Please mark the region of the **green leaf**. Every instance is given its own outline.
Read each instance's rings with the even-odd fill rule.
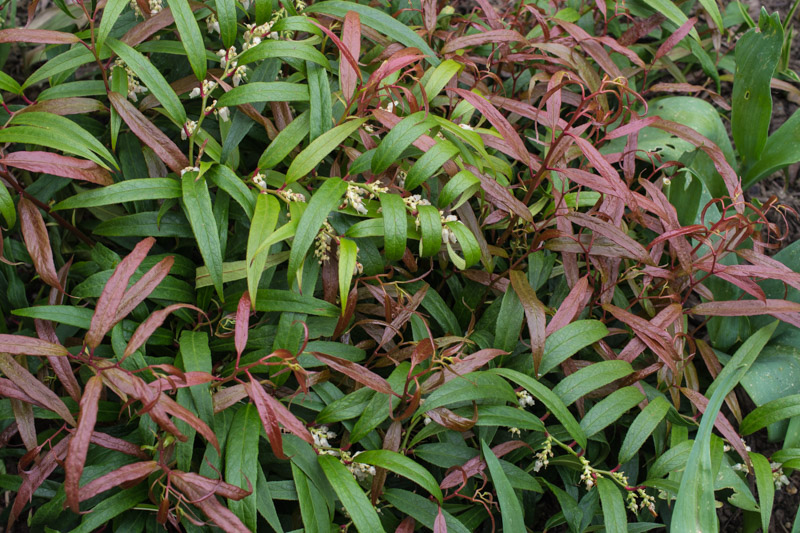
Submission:
[[[257,199],[248,237],[246,258],[247,270],[247,284],[252,304],[255,308],[258,292],[259,282],[269,255],[269,250],[265,249],[259,253],[255,253],[261,243],[269,237],[273,232],[277,223],[280,210],[279,202],[274,196],[267,194],[259,194]]]
[[[505,368],[498,368],[488,371],[502,376],[516,383],[524,388],[538,400],[542,402],[564,426],[567,431],[578,444],[582,448],[586,448],[587,437],[580,426],[561,399],[548,388],[544,385],[529,376],[517,371]]]
[[[140,53],[123,42],[109,37],[108,45],[140,79],[162,106],[170,119],[177,124],[182,126],[186,121],[186,113],[177,95],[164,77],[148,59]]]
[[[362,533],[376,533],[385,531],[375,509],[348,469],[337,458],[330,455],[318,455],[318,461],[324,473],[349,515],[358,531]]]
[[[286,183],[289,184],[307,175],[329,154],[341,143],[361,126],[368,118],[361,118],[343,123],[321,135],[312,142],[303,150],[302,150],[292,162],[286,174]]]
[[[762,526],[762,531],[766,532],[770,530],[769,527],[773,507],[775,488],[775,482],[773,478],[773,471],[769,460],[759,453],[751,452],[749,455],[752,462],[755,475],[759,499],[759,503]]]
[[[800,147],[795,141],[800,135],[800,111],[795,111],[793,115],[785,122],[768,138],[765,146],[758,160],[744,174],[742,185],[745,190],[763,178],[783,168],[800,161]]]
[[[682,478],[673,516],[672,531],[699,531],[715,533],[719,530],[714,497],[714,474],[711,457],[711,437],[715,420],[725,398],[741,379],[755,360],[772,335],[779,322],[775,322],[760,329],[746,340],[723,369],[706,392],[705,396],[710,398],[698,429],[688,462]]]
[[[300,508],[304,528],[307,533],[329,533],[330,529],[330,523],[327,519],[327,506],[324,499],[319,491],[304,472],[293,462],[291,462],[291,468]]]
[[[357,256],[358,248],[355,242],[349,239],[341,238],[339,242],[339,295],[343,316],[346,309],[347,301],[350,290],[350,285],[353,277],[357,262]]]
[[[8,190],[5,185],[0,185],[0,212],[5,220],[8,228],[12,228],[16,221],[16,209],[12,198]]]
[[[67,71],[73,70],[85,64],[96,61],[91,51],[82,44],[78,44],[71,49],[49,60],[41,67],[32,74],[28,78],[22,85],[23,90],[41,81]]]
[[[524,309],[522,304],[513,287],[509,286],[502,299],[500,310],[498,314],[495,329],[495,347],[499,349],[510,353],[513,352],[518,342],[524,318]]]
[[[249,218],[253,217],[255,206],[255,200],[253,191],[227,166],[215,164],[203,175],[228,194],[235,201],[240,205]]]
[[[380,199],[384,225],[384,238],[386,259],[390,261],[395,261],[402,258],[406,250],[407,228],[406,206],[404,201],[399,195],[391,193],[380,193]]]
[[[244,51],[238,56],[237,61],[238,65],[243,65],[269,58],[273,58],[284,59],[289,57],[311,62],[321,66],[328,70],[331,70],[331,65],[327,58],[322,53],[312,46],[296,41],[286,41],[270,39],[263,41],[259,44]]]
[[[400,158],[401,154],[416,140],[431,129],[432,124],[427,118],[424,111],[420,111],[402,119],[399,123],[395,125],[383,139],[377,148],[371,163],[372,174],[379,174],[385,171]]]
[[[485,441],[481,441],[482,453],[487,465],[491,478],[498,496],[499,503],[502,519],[502,528],[504,532],[518,533],[525,533],[526,530],[523,511],[516,494],[501,466],[500,462]]]
[[[648,471],[648,479],[657,479],[666,476],[672,472],[677,472],[684,469],[690,454],[694,440],[685,440],[673,446],[658,457]]]
[[[258,512],[277,533],[284,533],[275,507],[270,488],[270,484],[266,480],[263,468],[258,468],[257,491],[257,496],[258,502],[257,504]]]
[[[437,516],[438,509],[438,505],[427,498],[415,493],[395,488],[385,490],[384,498],[393,506],[405,515],[411,516],[425,526],[432,529]],[[470,529],[466,528],[461,522],[447,511],[443,509],[441,514],[444,516],[448,533],[470,533]]]
[[[204,332],[182,331],[179,339],[180,353],[185,372],[212,372],[212,362],[208,334]],[[213,404],[209,384],[200,384],[189,387],[193,402],[201,419],[212,428],[214,427],[214,415]]]
[[[746,169],[757,163],[765,147],[772,117],[772,98],[770,84],[778,62],[783,42],[783,30],[777,13],[772,16],[767,15],[766,10],[762,10],[758,29],[754,28],[745,33],[737,42],[735,50],[736,66],[732,99],[731,125],[734,141],[741,158],[742,167]]]
[[[438,209],[431,205],[418,205],[417,208],[418,213],[417,217],[420,223],[420,255],[423,257],[430,257],[436,255],[441,248],[442,242],[442,232],[441,217]]]
[[[207,65],[205,48],[198,24],[190,7],[187,0],[167,0],[169,6],[173,16],[179,35],[187,56],[190,65],[194,73],[198,80],[204,80],[206,76]]]
[[[347,183],[336,177],[326,179],[316,192],[311,198],[298,224],[290,254],[288,269],[288,279],[292,282],[299,270],[309,249],[313,243],[320,229],[323,225],[331,211],[337,208],[347,188]],[[324,135],[317,140],[322,139]]]
[[[451,209],[456,209],[480,189],[481,182],[473,173],[467,170],[463,170],[451,177],[447,182],[440,194],[438,204],[441,209],[456,201]]]
[[[16,80],[9,75],[3,72],[0,72],[0,89],[6,91],[16,94],[20,94],[22,92],[22,88]]]
[[[436,481],[429,471],[411,459],[399,453],[388,450],[369,450],[358,454],[357,459],[358,462],[384,468],[396,474],[406,478],[418,484],[426,490],[440,502],[442,502],[442,493]]]
[[[296,148],[303,139],[309,133],[310,113],[307,111],[301,114],[281,131],[263,152],[258,162],[259,169],[269,169],[274,167],[286,158],[292,150]]]
[[[480,245],[475,237],[469,229],[461,221],[450,221],[445,224],[450,231],[454,234],[464,256],[463,261],[455,254],[449,241],[447,242],[448,254],[450,258],[458,268],[462,270],[471,267],[480,261],[481,255]]]
[[[530,431],[545,432],[545,426],[539,418],[529,412],[516,407],[512,407],[507,405],[481,405],[478,410],[479,415],[478,419],[477,426],[489,426],[514,427]]]
[[[267,312],[289,312],[326,317],[340,317],[340,311],[338,307],[325,301],[310,296],[298,294],[290,291],[269,289],[269,290],[260,289],[257,294],[258,303],[255,307],[256,311]]]
[[[451,380],[439,387],[426,398],[424,404],[417,410],[417,415],[421,414],[438,407],[448,406],[459,403],[476,401],[507,402],[517,403],[516,394],[507,382],[491,372],[472,372]]]
[[[107,220],[95,227],[93,234],[112,237],[169,237],[190,238],[194,235],[187,223],[186,217],[179,213],[173,212],[167,212],[159,219],[158,211],[153,211],[118,217]]]
[[[749,435],[775,422],[800,415],[800,394],[785,396],[787,397],[778,398],[758,407],[747,415],[742,421],[740,428],[741,435]]]
[[[562,400],[566,405],[570,405],[583,396],[618,379],[622,378],[632,373],[633,369],[628,361],[616,360],[601,361],[582,368],[571,374],[560,381],[553,390]]]
[[[92,507],[92,512],[84,514],[80,525],[76,528],[72,529],[70,533],[90,533],[100,527],[104,526],[118,515],[142,502],[147,501],[147,483],[141,483],[133,487],[119,492],[111,496],[105,497]]]
[[[622,415],[645,399],[645,396],[636,388],[632,386],[627,386],[616,391],[593,406],[580,421],[580,425],[587,437],[591,437],[618,420]]]
[[[328,0],[308,6],[303,13],[320,13],[333,15],[343,18],[350,11],[358,12],[361,23],[394,40],[399,42],[408,47],[418,48],[425,55],[427,62],[435,66],[440,64],[438,54],[413,30],[382,11],[365,5],[339,0]]]
[[[196,240],[199,249],[212,280],[219,298],[224,300],[223,294],[222,263],[222,254],[219,236],[219,232],[212,214],[212,203],[205,178],[201,177],[197,178],[197,172],[187,172],[182,176],[183,206]]]
[[[102,206],[142,200],[156,200],[178,198],[182,196],[181,183],[174,179],[168,178],[144,178],[140,179],[131,179],[101,188],[89,190],[68,198],[54,205],[53,210],[73,209]]]
[[[308,89],[310,97],[309,104],[310,123],[309,141],[313,141],[331,128],[333,120],[332,115],[331,92],[327,71],[316,63],[308,61],[306,65],[308,85]]]
[[[626,513],[624,502],[620,490],[614,481],[604,477],[598,477],[597,482],[597,488],[599,492],[602,507],[605,530],[608,533],[628,533]]]
[[[251,531],[256,531],[257,511],[257,484],[259,464],[258,459],[259,440],[261,433],[261,422],[256,407],[249,402],[238,409],[231,424],[225,447],[225,481],[241,488],[246,489],[251,488],[253,492],[240,501],[228,500],[228,508],[236,514]]]
[[[451,59],[447,59],[435,68],[428,79],[424,83],[424,87],[428,102],[432,101],[434,97],[438,95],[445,86],[462,68],[461,64]]]
[[[669,402],[663,396],[658,396],[651,401],[637,416],[631,424],[626,434],[619,451],[619,463],[625,463],[633,457],[667,414],[670,408]]]
[[[251,82],[231,89],[218,99],[218,107],[223,107],[234,106],[257,102],[284,102],[309,101],[309,94],[307,85],[297,83],[283,82]]]
[[[545,375],[580,350],[598,341],[608,335],[608,330],[602,322],[595,320],[579,320],[573,322],[549,335],[546,340],[544,354],[539,369],[539,375]]]
[[[219,23],[221,39],[226,49],[234,45],[237,37],[237,21],[236,4],[235,0],[215,0],[216,11],[217,19]],[[239,60],[241,64],[241,55]]]
[[[95,50],[102,50],[104,44],[125,7],[130,3],[125,0],[108,0],[103,10],[102,18],[98,29],[95,36]]]
[[[679,27],[688,21],[687,16],[670,0],[643,0],[647,5],[658,13],[660,13],[673,23]],[[699,41],[700,39],[696,29],[693,27],[689,34],[695,39]]]
[[[438,140],[437,143],[417,160],[408,173],[405,184],[405,189],[410,192],[422,184],[441,168],[444,163],[458,154],[459,150],[456,145],[448,141]]]

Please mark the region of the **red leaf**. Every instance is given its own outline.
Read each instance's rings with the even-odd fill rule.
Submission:
[[[266,399],[267,395],[259,382],[250,376],[251,382],[245,386],[247,392],[256,408],[268,438],[273,453],[278,459],[285,460],[287,458],[283,451],[282,438],[276,415],[271,408],[271,404]]]
[[[664,41],[659,47],[655,54],[653,63],[668,53],[685,37],[690,33],[697,21],[697,17],[692,17],[685,22]]]
[[[442,54],[447,54],[469,47],[479,46],[489,43],[495,44],[517,42],[526,42],[525,37],[516,31],[507,29],[494,29],[492,30],[457,37],[447,41],[441,51]]]
[[[34,405],[40,406],[42,405],[31,397],[11,380],[4,378],[0,378],[0,397],[9,398]]]
[[[144,321],[139,325],[132,335],[123,355],[123,359],[128,357],[144,344],[150,336],[154,333],[156,329],[162,325],[167,316],[178,309],[185,308],[189,308],[203,314],[202,310],[190,304],[174,304],[162,309],[154,312]]]
[[[415,529],[415,521],[413,517],[408,516],[402,520],[400,524],[396,527],[395,533],[413,533]]]
[[[588,275],[579,279],[577,283],[572,288],[558,309],[548,325],[545,332],[547,336],[571,323],[573,319],[577,316],[587,303],[587,297],[591,291],[588,284]]]
[[[80,488],[79,495],[79,501],[83,501],[91,498],[101,493],[124,484],[143,479],[159,469],[159,467],[156,461],[144,461],[125,465],[113,471],[99,477],[93,480]]]
[[[100,111],[105,111],[108,109],[99,101],[93,98],[71,97],[69,98],[59,98],[41,101],[23,108],[19,113],[36,112],[46,112],[62,116],[80,114],[85,114]],[[41,152],[45,154],[50,152]],[[25,153],[23,152],[14,152],[17,153]]]
[[[609,140],[637,133],[641,130],[651,125],[658,120],[658,117],[652,117],[652,116],[631,121],[626,124],[607,133],[604,139]]]
[[[119,307],[116,313],[116,320],[120,321],[131,312],[155,290],[168,274],[174,262],[174,256],[168,256],[161,260],[143,275],[130,289],[126,291],[120,302]]]
[[[144,459],[148,459],[150,456],[146,453],[137,445],[119,438],[103,433],[96,431],[92,433],[91,440],[92,443],[108,449],[118,451],[125,454]]]
[[[11,153],[0,159],[0,163],[13,167],[33,172],[50,174],[68,178],[86,181],[102,185],[109,185],[113,182],[108,171],[93,162],[53,153],[40,151],[20,151]]]
[[[206,440],[214,446],[218,454],[220,453],[220,447],[215,433],[208,425],[193,413],[173,400],[167,395],[162,393],[159,397],[159,402],[166,412],[182,420],[203,436]]]
[[[65,473],[65,480],[64,484],[66,496],[66,505],[75,513],[80,513],[79,504],[80,500],[79,489],[79,484],[97,417],[99,396],[103,389],[103,380],[96,375],[90,378],[85,385],[84,392],[80,402],[80,414],[77,428],[70,442],[64,467]]]
[[[39,210],[31,201],[23,197],[18,201],[18,208],[23,238],[28,252],[33,262],[36,271],[44,282],[60,291],[63,291],[56,272],[49,237],[43,218]]]
[[[69,410],[63,402],[57,395],[34,376],[25,368],[15,361],[13,357],[8,353],[0,352],[0,370],[7,377],[28,396],[46,408],[60,415],[64,421],[74,426],[76,422]]]
[[[482,472],[486,467],[486,463],[480,456],[476,456],[459,467],[454,467],[446,476],[440,484],[440,489],[446,489],[458,486],[466,482],[467,479]],[[492,448],[492,452],[499,458],[516,449],[522,447],[529,447],[529,445],[522,441],[516,440],[501,443]]]
[[[727,418],[720,412],[718,411],[714,424],[717,429],[728,441],[748,466],[749,469],[752,469],[748,452],[741,437]],[[700,393],[689,388],[681,387],[681,391],[701,413],[705,413],[708,403],[708,399]]]
[[[362,366],[347,360],[318,352],[311,352],[315,357],[335,370],[340,372],[360,383],[372,389],[385,394],[395,395],[390,386],[385,379],[374,373]]]
[[[614,195],[624,200],[628,203],[628,207],[633,208],[638,206],[635,203],[628,187],[620,178],[618,173],[596,148],[587,140],[568,131],[567,134],[571,136],[589,162],[607,182],[614,191]]]
[[[79,401],[81,396],[81,389],[73,373],[67,356],[47,356],[48,361],[67,392],[73,400]],[[43,320],[35,319],[34,324],[37,331],[37,335],[43,340],[58,345],[58,339],[52,322]]]
[[[108,93],[110,102],[123,120],[140,140],[154,151],[159,158],[173,171],[177,173],[189,166],[189,161],[183,153],[172,140],[168,137],[131,104],[125,97],[115,92]]]
[[[425,413],[428,417],[436,423],[450,430],[460,432],[469,431],[477,422],[478,417],[477,410],[477,404],[473,404],[474,410],[474,414],[472,419],[461,416],[446,408],[442,407],[431,409]]]
[[[212,492],[206,491],[196,485],[191,479],[187,479],[179,475],[175,475],[170,478],[173,485],[185,495],[189,502],[200,508],[207,517],[217,526],[227,533],[251,533],[249,528],[247,528],[235,514],[219,502]]]
[[[225,482],[220,479],[216,480],[205,477],[195,473],[176,471],[172,471],[171,476],[178,476],[182,479],[196,486],[202,490],[207,491],[229,499],[237,501],[246,497],[252,493],[252,490],[246,490],[234,485]]]
[[[38,441],[33,412],[33,404],[25,402],[15,398],[11,398],[10,402],[14,416],[21,438],[26,449],[30,452],[37,449],[38,445]]]
[[[128,31],[120,40],[133,47],[141,43],[159,31],[166,28],[174,23],[174,18],[169,8],[165,8],[143,22],[138,24]],[[206,6],[201,3],[191,1],[189,5],[192,11],[196,11]]]
[[[374,86],[380,83],[381,81],[395,72],[407,66],[424,58],[425,56],[421,54],[419,50],[415,48],[405,48],[396,52],[381,64],[370,76],[367,82],[367,87]]]
[[[0,30],[0,43],[15,43],[20,42],[46,44],[71,44],[81,42],[77,36],[71,33],[48,30],[43,30],[19,28],[12,28]]]
[[[361,49],[361,27],[359,14],[355,11],[348,11],[344,18],[341,33],[341,40],[335,39],[333,41],[339,49],[340,53],[339,72],[343,96],[347,99],[351,98],[355,91],[358,80],[362,79],[361,72],[357,62]]]
[[[682,317],[682,307],[678,304],[671,304],[663,309],[654,317],[649,321],[653,326],[661,330],[664,330],[671,324]],[[624,347],[617,357],[619,359],[631,362],[643,352],[646,347],[645,343],[638,338],[634,338]]]
[[[437,515],[434,522],[433,531],[435,533],[447,533],[448,531],[445,518],[443,514],[441,505],[438,505]]]
[[[546,311],[545,307],[537,298],[536,293],[530,285],[526,275],[521,271],[513,270],[509,273],[512,285],[523,307],[530,335],[532,355],[534,363],[534,372],[538,374],[539,364],[543,355],[546,336]]]
[[[0,352],[4,352],[15,355],[42,356],[66,356],[70,354],[65,347],[56,343],[34,338],[18,335],[0,334]]]
[[[663,362],[669,366],[673,373],[678,374],[676,361],[680,359],[673,345],[673,341],[669,334],[662,329],[656,327],[645,319],[610,304],[604,304],[603,309],[611,313],[614,317],[630,326],[639,339],[645,343]]]
[[[131,277],[141,263],[146,257],[148,252],[155,242],[154,238],[148,237],[137,244],[131,253],[118,264],[105,286],[98,300],[89,330],[86,335],[86,344],[93,349],[98,346],[107,332],[119,321],[118,312],[129,281]]]
[[[619,228],[608,222],[597,217],[574,211],[565,216],[573,223],[591,230],[595,233],[605,236],[628,252],[632,258],[649,265],[653,265],[652,259],[645,248],[635,240],[630,237]]]
[[[171,391],[183,388],[207,383],[215,381],[216,377],[206,372],[198,371],[184,372],[179,376],[161,377],[154,381],[149,383],[150,387],[158,391]]]
[[[248,337],[249,321],[251,302],[249,294],[246,290],[238,303],[236,315],[234,339],[235,341],[235,347],[237,354],[237,368],[238,366],[238,361],[245,349]]]
[[[467,164],[467,169],[471,171],[474,175],[478,177],[481,183],[481,187],[486,195],[489,202],[506,212],[512,213],[531,224],[534,223],[533,217],[524,203],[519,200],[505,187],[501,185],[495,180],[483,174],[475,167]]]
[[[763,301],[754,300],[718,301],[701,303],[693,307],[689,312],[692,314],[712,316],[746,316],[764,314],[772,314],[776,313],[789,314],[800,313],[800,303],[778,299],[767,299]]]

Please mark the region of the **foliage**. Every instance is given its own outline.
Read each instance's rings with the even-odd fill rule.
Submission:
[[[651,0],[512,3],[502,14],[485,0],[464,16],[444,2],[396,0],[386,5],[329,0],[313,3],[263,0],[58,2],[14,28],[16,0],[8,1],[0,37],[0,58],[24,57],[29,70],[23,78],[0,74],[3,97],[0,214],[5,223],[0,274],[0,446],[3,486],[14,498],[2,515],[10,527],[24,519],[31,530],[90,531],[104,525],[121,531],[150,531],[160,524],[190,531],[331,531],[335,525],[362,531],[543,531],[562,526],[571,531],[717,530],[716,501],[744,509],[747,529],[768,528],[774,494],[800,459],[800,389],[789,373],[784,390],[773,386],[778,367],[799,371],[800,260],[796,243],[779,252],[786,211],[773,199],[747,201],[746,186],[799,159],[796,114],[769,137],[773,88],[796,93],[784,61],[787,25],[763,11],[755,31],[738,3]],[[784,448],[768,458],[741,438],[766,429]],[[759,407],[748,412],[739,405],[744,390]],[[732,110],[719,93],[733,90]],[[723,125],[730,116],[734,146]]]

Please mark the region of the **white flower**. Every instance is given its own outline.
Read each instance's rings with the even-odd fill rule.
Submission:
[[[519,408],[524,408],[535,405],[535,401],[528,391],[523,389],[515,393],[518,399]]]
[[[209,33],[215,33],[213,32],[220,33],[220,27],[219,22],[216,17],[212,13],[206,20],[207,28]]]
[[[248,11],[251,5],[251,0],[240,0],[244,11]]]
[[[163,10],[163,5],[162,0],[149,0],[149,5],[151,16],[157,14]]]
[[[336,437],[335,433],[329,430],[327,426],[322,425],[317,428],[310,428],[309,431],[314,441],[314,448],[326,448],[330,447],[329,439],[332,439]]]
[[[381,108],[388,112],[393,112],[393,111],[396,106],[399,107],[401,102],[397,100],[393,100],[393,101],[387,104],[385,108]]]
[[[230,120],[230,112],[228,107],[222,107],[217,110],[219,118],[225,122],[226,122]]]
[[[277,192],[286,202],[305,202],[306,200],[304,195],[300,193],[296,193],[292,191],[292,190],[288,188],[284,188]]]
[[[199,172],[199,168],[197,167],[186,167],[182,169],[180,173],[181,177],[183,177],[186,173],[191,172]]]
[[[234,72],[233,77],[233,83],[234,87],[239,86],[240,82],[246,79],[246,74],[247,74],[245,66],[238,66]]]
[[[594,480],[596,475],[588,460],[584,456],[580,456],[580,461],[583,466],[583,471],[580,478],[580,482],[585,482],[587,491],[591,489],[594,484]]]
[[[189,98],[195,98],[201,95],[201,91],[200,87],[195,87],[189,94]]]
[[[362,197],[366,191],[360,187],[348,183],[348,186],[343,207],[345,207],[349,204],[354,210],[360,214],[367,214],[368,211],[365,205]]]
[[[462,123],[458,126],[462,129],[470,131],[473,131],[473,128],[468,124]]]
[[[510,429],[509,427],[509,433],[513,436],[521,437],[521,431],[520,429],[515,427],[511,427]]]
[[[253,176],[252,180],[256,186],[263,190],[267,189],[267,185],[265,181],[265,177],[262,173],[257,173],[257,174]]]
[[[189,120],[183,126],[181,130],[181,139],[185,140],[192,136],[195,131],[197,127],[197,122]]]
[[[781,463],[771,462],[771,466],[773,475],[773,480],[776,490],[780,490],[784,486],[790,485],[790,482],[787,476],[784,474]]]

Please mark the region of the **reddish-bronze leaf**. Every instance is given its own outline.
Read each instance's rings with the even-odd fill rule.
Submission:
[[[137,445],[122,439],[103,433],[94,430],[91,437],[91,442],[99,446],[144,459],[151,457]]]
[[[154,238],[148,237],[137,244],[132,252],[118,264],[105,286],[98,300],[89,330],[86,335],[86,344],[93,349],[98,346],[107,332],[120,320],[117,315],[130,278],[146,256],[148,252],[155,242]]]
[[[311,352],[315,357],[335,370],[339,371],[358,382],[372,389],[385,394],[395,395],[390,386],[385,379],[362,366],[347,360],[330,355],[317,352]]]
[[[190,165],[187,158],[174,142],[151,122],[123,96],[115,92],[108,93],[110,102],[123,120],[130,128],[133,133],[146,145],[151,148],[160,159],[173,171],[177,173]]]
[[[35,425],[35,419],[33,413],[33,404],[11,397],[10,401],[15,420],[22,440],[25,447],[29,452],[36,449],[38,445],[38,440]]]
[[[630,237],[619,228],[608,222],[597,217],[575,211],[566,215],[571,222],[591,230],[595,233],[604,236],[627,251],[631,257],[645,264],[652,265],[653,263],[652,259],[645,248],[635,240]]]
[[[213,382],[216,378],[212,375],[206,372],[198,371],[184,372],[179,376],[161,377],[154,381],[149,383],[150,387],[158,391],[171,391],[187,387]]]
[[[421,388],[422,393],[427,393],[455,378],[462,376],[479,369],[497,357],[509,353],[502,350],[491,348],[487,348],[473,353],[454,363],[445,367],[441,370],[434,372],[424,383]]]
[[[9,398],[34,405],[43,407],[42,405],[31,397],[11,380],[4,378],[0,378],[0,397]]]
[[[479,32],[454,38],[446,42],[440,53],[447,54],[469,47],[479,46],[490,43],[495,44],[517,42],[526,42],[525,37],[519,33],[513,30],[503,29],[494,29],[492,30]]]
[[[66,356],[70,354],[65,347],[56,343],[34,338],[18,335],[0,334],[0,352],[4,352],[16,355],[41,356]]]
[[[235,347],[237,354],[237,364],[246,346],[248,335],[250,310],[251,302],[249,294],[246,290],[240,299],[237,308],[235,326],[235,331],[234,335]]]
[[[37,151],[19,151],[11,153],[0,159],[0,163],[12,167],[39,173],[45,173],[73,179],[82,180],[101,185],[108,185],[114,183],[108,171],[93,162],[49,152]]]
[[[120,40],[132,47],[140,44],[159,31],[166,28],[174,23],[174,18],[169,8],[166,7],[143,22],[139,23],[127,32]],[[189,5],[193,12],[206,6],[202,3],[190,1]],[[148,2],[144,2],[145,7]]]
[[[538,376],[538,369],[543,355],[546,336],[546,310],[544,305],[537,298],[536,293],[530,285],[526,276],[522,271],[512,270],[510,273],[510,279],[513,287],[524,309],[531,340],[532,355],[534,363],[534,371]]]
[[[20,28],[12,28],[0,30],[0,43],[15,43],[20,42],[46,44],[72,44],[81,42],[77,36],[71,33],[48,30]]]
[[[499,184],[496,180],[485,175],[472,165],[467,165],[467,169],[480,179],[482,191],[486,194],[488,201],[500,209],[507,212],[512,213],[530,224],[534,223],[533,217],[527,207],[510,192],[509,189]]]
[[[44,282],[58,290],[64,291],[58,280],[49,237],[45,223],[39,209],[29,200],[23,197],[18,201],[18,209],[23,238],[28,252],[33,262],[36,271]]]
[[[735,449],[750,470],[751,466],[749,455],[742,439],[728,419],[726,418],[722,412],[718,412],[714,424],[718,431],[727,439],[731,446]],[[689,388],[681,387],[680,390],[701,413],[705,413],[708,404],[708,400],[705,396],[698,392]]]
[[[13,357],[8,353],[4,352],[0,352],[0,371],[29,396],[34,400],[46,408],[60,415],[64,421],[74,426],[76,424],[72,415],[69,410],[63,402],[57,395],[34,376],[25,368],[15,361]]]
[[[74,97],[68,98],[59,98],[41,101],[20,110],[19,113],[36,112],[46,112],[62,116],[80,114],[85,114],[100,111],[105,111],[107,108],[98,100],[92,98]],[[24,152],[15,152],[19,154]]]
[[[367,82],[367,87],[375,86],[381,82],[381,81],[395,72],[407,66],[424,58],[425,56],[421,54],[419,50],[415,48],[405,48],[395,53],[381,64],[370,76]]]
[[[185,495],[187,500],[202,510],[205,515],[217,526],[227,533],[251,533],[249,528],[247,528],[235,514],[219,502],[213,492],[209,492],[198,486],[190,480],[180,476],[173,476],[171,479],[172,484]]]
[[[719,301],[705,302],[695,306],[689,311],[692,314],[711,316],[746,316],[762,314],[791,314],[800,313],[800,303],[778,299],[767,299],[763,301],[755,300]]]
[[[472,419],[461,416],[444,407],[435,408],[424,413],[436,423],[450,430],[460,432],[468,431],[474,426],[478,419],[477,404],[473,403],[474,411],[474,415]]]
[[[578,280],[572,288],[567,296],[564,300],[547,326],[545,332],[547,336],[569,324],[580,312],[587,303],[587,299],[591,292],[588,283],[588,276],[584,276]]]
[[[466,482],[469,478],[482,472],[487,467],[486,463],[480,456],[476,456],[460,466],[454,468],[448,473],[440,484],[440,489],[446,489],[456,487]],[[527,443],[517,440],[504,442],[493,447],[492,452],[499,458],[521,447],[530,447]]]
[[[74,513],[79,513],[79,484],[97,417],[99,398],[103,388],[102,378],[96,375],[88,380],[84,388],[84,393],[80,402],[80,412],[78,425],[70,442],[64,466],[65,474],[65,482],[66,504]]]
[[[245,398],[248,397],[248,392],[244,384],[238,384],[233,386],[224,388],[215,393],[212,399],[215,413],[221,412]]]
[[[651,349],[664,363],[670,367],[674,374],[678,373],[676,362],[680,358],[673,345],[673,341],[669,334],[664,330],[656,327],[647,320],[610,304],[604,304],[603,309],[611,313],[614,317],[630,326],[639,339]]]
[[[395,533],[413,533],[415,530],[415,525],[416,523],[414,517],[408,516],[402,520],[400,524],[396,527]]]
[[[653,326],[661,330],[665,329],[676,320],[680,319],[682,315],[682,307],[678,304],[671,304],[663,309],[654,317],[650,321]],[[646,347],[645,343],[638,338],[634,338],[624,347],[617,357],[620,359],[631,362],[643,352]]]
[[[32,470],[21,474],[22,482],[18,491],[10,512],[7,527],[7,531],[13,531],[12,526],[24,508],[26,504],[30,502],[34,493],[39,487],[59,465],[62,462],[72,435],[68,435],[60,441],[34,466]]]
[[[670,52],[683,38],[691,32],[698,19],[695,17],[690,18],[668,37],[659,47],[654,57],[653,62],[654,62]]]
[[[116,317],[117,321],[121,320],[131,312],[140,303],[146,299],[168,274],[174,262],[174,256],[168,256],[161,260],[149,270],[123,295],[116,313]]]
[[[202,310],[190,304],[174,304],[162,309],[154,312],[144,321],[139,325],[132,335],[123,355],[123,358],[127,358],[145,343],[150,336],[154,333],[156,329],[162,325],[167,316],[178,309],[185,308],[190,308],[202,314]]]
[[[214,446],[218,454],[220,453],[220,447],[215,433],[208,425],[193,413],[173,400],[168,395],[161,393],[159,397],[158,401],[164,411],[184,421],[199,433],[210,443]]]
[[[347,99],[351,98],[357,85],[357,80],[363,79],[357,62],[361,49],[361,30],[359,14],[355,11],[348,11],[344,17],[341,35],[341,40],[335,39],[333,41],[339,49],[340,53],[339,72],[343,96]]]
[[[81,389],[72,371],[68,357],[49,355],[47,358],[54,372],[64,387],[67,392],[73,400],[79,401],[81,396]],[[50,321],[35,319],[34,324],[38,335],[42,340],[58,345],[59,341],[56,335],[53,323]],[[51,298],[54,293],[61,294],[54,290],[51,290]],[[62,285],[64,285],[63,278],[61,280]]]
[[[159,469],[159,467],[156,461],[144,461],[125,465],[93,480],[80,488],[79,495],[79,501],[83,501],[93,497],[101,493],[124,484],[143,479]]]
[[[448,530],[445,518],[443,514],[441,505],[438,505],[437,515],[435,519],[433,529],[433,533],[447,533]]]
[[[237,501],[246,497],[252,493],[252,490],[246,490],[231,484],[225,482],[220,479],[216,480],[205,477],[195,473],[173,470],[170,476],[178,476],[185,481],[194,485],[202,490],[210,493],[214,493],[222,497]]]

